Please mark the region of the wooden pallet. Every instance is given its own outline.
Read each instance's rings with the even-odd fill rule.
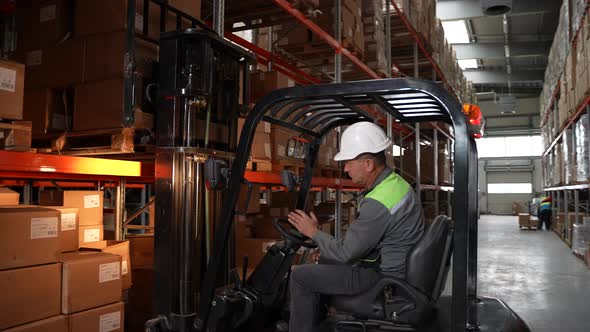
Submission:
[[[537,226],[529,226],[519,225],[519,229],[521,230],[528,231],[534,231],[538,230]]]
[[[3,122],[0,122],[0,150],[23,151],[31,151],[31,137],[32,123],[29,121],[7,121]]]
[[[100,155],[127,154],[136,152],[135,139],[146,132],[142,131],[138,131],[133,128],[112,128],[114,129],[91,130],[87,131],[69,132],[58,135],[39,137],[34,138],[33,142],[35,148],[51,148],[52,153],[67,155]],[[141,144],[145,147],[149,147],[149,144]]]

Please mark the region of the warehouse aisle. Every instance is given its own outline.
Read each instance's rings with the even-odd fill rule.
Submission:
[[[588,304],[590,297],[590,272],[583,261],[572,255],[569,247],[552,232],[542,231],[519,231],[517,217],[511,216],[482,216],[479,225],[479,248],[478,293],[503,299],[526,321],[534,332],[566,331],[575,332],[590,331],[590,324]]]

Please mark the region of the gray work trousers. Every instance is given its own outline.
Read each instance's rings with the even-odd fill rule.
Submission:
[[[290,290],[291,300],[289,326],[289,332],[314,332],[319,331],[318,326],[324,316],[320,312],[320,295],[352,295],[360,293],[367,290],[379,280],[382,276],[376,270],[342,265],[312,264],[306,264],[304,265],[294,266],[290,278]]]

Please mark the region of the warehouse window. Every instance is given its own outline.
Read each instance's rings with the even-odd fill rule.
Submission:
[[[516,157],[541,156],[542,152],[542,142],[540,134],[533,136],[521,136],[499,137],[492,137],[476,140],[478,149],[478,155],[480,158],[485,157]]]
[[[528,194],[532,193],[532,183],[488,183],[488,193],[491,194]]]

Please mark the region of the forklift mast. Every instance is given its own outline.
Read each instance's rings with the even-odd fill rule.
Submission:
[[[210,32],[198,30],[187,30],[163,34],[160,41],[159,88],[159,105],[157,113],[156,198],[157,213],[155,227],[155,267],[154,309],[158,316],[147,324],[164,331],[190,331],[197,312],[196,307],[198,293],[210,248],[209,238],[210,232],[215,226],[212,221],[219,219],[224,185],[222,167],[228,165],[236,151],[238,120],[241,93],[244,105],[248,104],[248,63],[253,59],[248,53]],[[228,249],[223,253],[224,269],[228,266]],[[212,180],[207,184],[207,175]]]

